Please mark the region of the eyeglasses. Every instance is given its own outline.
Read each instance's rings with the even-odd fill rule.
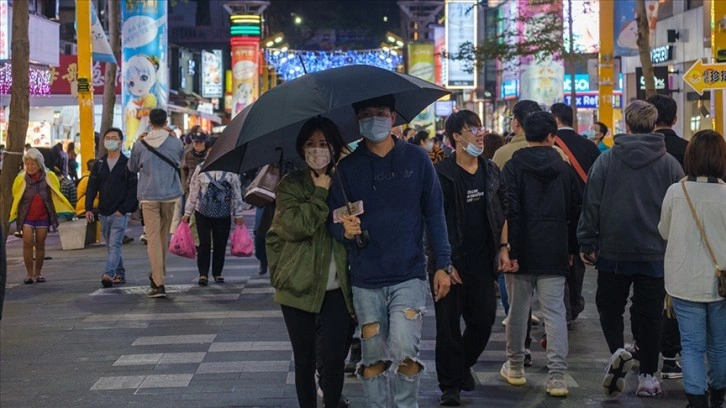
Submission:
[[[465,128],[462,130],[467,130],[471,132],[474,135],[486,132],[484,127],[468,127],[470,128]]]

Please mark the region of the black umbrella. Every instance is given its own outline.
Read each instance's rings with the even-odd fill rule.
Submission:
[[[285,160],[296,157],[295,141],[301,127],[308,119],[321,115],[329,118],[336,122],[341,129],[346,144],[360,138],[352,105],[353,103],[390,94],[394,96],[398,117],[396,125],[408,122],[433,102],[451,92],[445,89],[421,79],[375,67],[362,65],[351,65],[307,74],[267,91],[256,101],[233,118],[219,138],[206,161],[205,170],[221,170],[241,173],[280,160],[281,156]]]

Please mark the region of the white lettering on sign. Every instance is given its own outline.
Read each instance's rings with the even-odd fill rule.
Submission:
[[[666,89],[666,80],[665,78],[661,78],[655,77],[655,89],[658,90],[662,90]],[[641,90],[645,90],[645,79],[642,75],[640,78],[640,88]]]
[[[651,53],[651,63],[660,63],[668,61],[672,59],[673,53],[673,48],[670,44],[665,46],[657,47],[652,49],[650,55]]]

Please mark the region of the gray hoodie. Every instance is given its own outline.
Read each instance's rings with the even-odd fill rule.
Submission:
[[[149,151],[138,139],[134,144],[128,164],[129,171],[138,172],[137,196],[140,201],[171,201],[183,195],[179,171],[166,162]],[[183,145],[177,137],[170,137],[166,130],[151,130],[144,138],[150,146],[154,148],[161,154],[179,165],[184,156]]]
[[[581,215],[578,226],[577,236],[582,252],[588,253],[599,249],[599,256],[609,260],[627,262],[643,261],[648,262],[664,260],[666,244],[660,235],[657,227],[659,222],[663,199],[668,188],[684,176],[683,170],[677,160],[666,152],[664,137],[659,133],[650,134],[618,135],[611,150],[599,156],[590,170],[585,189]]]

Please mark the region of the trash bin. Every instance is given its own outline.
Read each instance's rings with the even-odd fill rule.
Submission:
[[[64,250],[83,249],[84,247],[86,236],[86,229],[87,223],[85,219],[78,219],[70,221],[59,223],[58,229],[62,248]]]

